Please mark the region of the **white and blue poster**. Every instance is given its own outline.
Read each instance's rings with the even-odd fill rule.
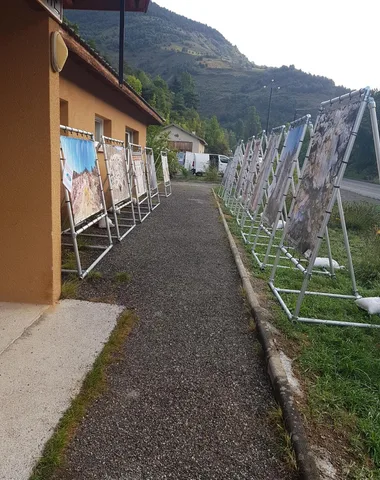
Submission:
[[[72,177],[71,182],[64,176],[63,181],[65,187],[69,190],[75,226],[84,220],[99,212],[103,209],[101,187],[97,165],[94,145],[94,141],[64,136],[60,136],[60,141],[65,161],[64,170],[69,173],[72,171]],[[69,187],[71,183],[71,192]]]

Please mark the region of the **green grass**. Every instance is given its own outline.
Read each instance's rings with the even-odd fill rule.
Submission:
[[[269,417],[272,423],[274,424],[277,431],[282,439],[282,454],[285,461],[288,465],[292,471],[297,471],[298,468],[294,450],[293,449],[291,437],[286,429],[282,411],[280,407],[274,407],[269,413]]]
[[[126,272],[117,272],[114,278],[116,283],[122,284],[123,283],[130,283],[132,279],[132,275]]]
[[[214,175],[212,175],[212,179],[210,181],[210,177],[207,177],[207,174],[201,175],[194,175],[190,172],[189,176],[177,176],[175,179],[176,182],[190,182],[194,183],[194,182],[198,183],[203,183],[207,182],[214,183],[220,183],[221,179],[222,178],[218,175],[216,179]]]
[[[30,480],[48,480],[56,476],[59,469],[64,463],[65,455],[65,451],[71,440],[75,435],[76,431],[88,409],[92,404],[107,388],[107,368],[113,363],[119,360],[122,355],[123,346],[137,319],[134,313],[129,311],[125,311],[121,315],[118,320],[117,324],[104,348],[96,360],[91,371],[87,375],[85,379],[80,392],[63,416],[54,432],[52,436],[45,446],[42,456],[32,473]]]
[[[77,241],[78,249],[81,250],[85,249],[89,244],[89,242],[88,238],[82,236],[78,236],[77,239]]]
[[[262,273],[251,255],[246,255],[248,265],[257,278],[263,280],[263,287],[267,292],[267,306],[273,313],[273,323],[283,333],[285,346],[295,355],[295,366],[307,392],[307,401],[303,412],[309,425],[315,424],[325,430],[326,437],[337,434],[344,440],[348,467],[344,477],[350,479],[380,479],[380,330],[359,328],[301,324],[290,322],[266,286],[270,271],[270,266]],[[379,216],[379,208],[366,204],[346,204],[345,211],[351,248],[360,295],[366,296],[378,296],[380,292],[380,240],[376,232]],[[378,315],[372,317],[356,306],[353,300],[333,299],[325,297],[307,296],[301,310],[302,317],[331,318],[339,320],[380,324]],[[352,288],[347,269],[337,271],[335,279],[320,275],[313,275],[310,284],[310,290],[352,294]],[[347,265],[343,237],[337,222],[333,222],[329,232],[333,256],[341,265]],[[302,276],[297,270],[277,269],[276,286],[287,288],[299,288],[302,282]],[[225,215],[231,231],[249,254],[251,248],[240,240],[240,230],[232,216]],[[291,308],[295,306],[296,295],[283,295]],[[335,446],[327,441],[325,447],[333,453]],[[320,256],[326,255],[326,246],[322,245]],[[265,252],[265,248],[258,247],[257,251]]]
[[[80,282],[78,278],[69,278],[62,283],[61,292],[61,299],[73,299],[77,298],[77,293],[80,283]]]
[[[62,256],[62,269],[71,270],[76,270],[77,267],[75,253],[72,251],[65,251]]]
[[[209,167],[211,168],[208,168],[204,175],[205,181],[214,182],[218,182],[220,181],[220,177],[218,173],[218,169],[214,167]]]
[[[190,177],[191,173],[188,169],[183,166],[181,166],[180,169],[180,171],[184,179],[188,179]]]
[[[91,270],[88,274],[86,278],[90,281],[92,281],[92,282],[100,279],[103,278],[103,274],[99,271],[97,271]]]
[[[377,205],[365,202],[345,202],[344,207],[344,214],[347,228],[353,231],[372,232],[380,228],[380,210]],[[333,227],[338,227],[340,223],[338,213],[337,207],[334,208],[330,225]]]

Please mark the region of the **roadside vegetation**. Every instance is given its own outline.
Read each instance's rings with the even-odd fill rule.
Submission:
[[[226,221],[245,255],[247,265],[254,275],[258,288],[266,300],[266,306],[273,314],[273,323],[282,333],[282,347],[287,355],[294,359],[293,366],[306,395],[298,400],[300,408],[305,417],[310,443],[325,448],[331,455],[330,460],[338,472],[336,477],[353,480],[366,479],[380,479],[380,329],[329,326],[292,323],[288,319],[271,293],[267,284],[271,270],[269,266],[264,272],[260,271],[250,252],[251,247],[243,243],[239,229],[234,218],[224,209]],[[380,296],[380,208],[366,203],[345,203],[344,209],[359,292],[363,297]],[[301,311],[302,316],[368,323],[380,324],[379,316],[371,316],[356,306],[353,300],[333,299],[325,297],[308,296]],[[310,289],[351,294],[353,288],[346,268],[337,271],[335,280],[323,275],[313,275],[310,285]],[[347,261],[337,211],[333,211],[329,232],[333,257],[340,265],[347,266]],[[285,288],[298,288],[303,280],[300,272],[287,269],[277,269],[276,285]],[[283,296],[290,306],[294,308],[296,295]],[[320,255],[326,255],[325,244]]]
[[[220,179],[219,172],[218,174],[218,169],[214,167],[209,167],[205,173],[205,175],[204,176],[206,181],[213,182],[218,182]]]
[[[207,171],[202,175],[194,175],[186,169],[187,173],[182,172],[175,177],[175,180],[180,182],[203,183],[210,183],[219,184],[222,178],[216,170],[212,169]]]
[[[78,278],[71,276],[70,277],[63,281],[61,289],[61,299],[76,299],[77,297],[78,290],[80,285],[80,282]]]

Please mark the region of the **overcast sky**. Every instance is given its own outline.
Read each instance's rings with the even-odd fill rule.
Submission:
[[[354,89],[363,87],[380,88],[380,53],[377,53],[380,43],[377,25],[378,0],[367,0],[360,2],[348,2],[344,0],[319,0],[307,2],[303,0],[227,0],[154,0],[160,5],[194,20],[199,21],[217,29],[233,44],[252,61],[260,65],[274,66],[291,65],[310,73],[326,76],[333,79],[337,85],[342,85]]]

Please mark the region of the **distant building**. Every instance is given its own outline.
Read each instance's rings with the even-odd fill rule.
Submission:
[[[175,124],[171,124],[166,127],[162,130],[169,132],[169,139],[171,148],[180,152],[204,153],[207,144],[205,140],[199,137],[194,133],[189,132],[179,126]]]

